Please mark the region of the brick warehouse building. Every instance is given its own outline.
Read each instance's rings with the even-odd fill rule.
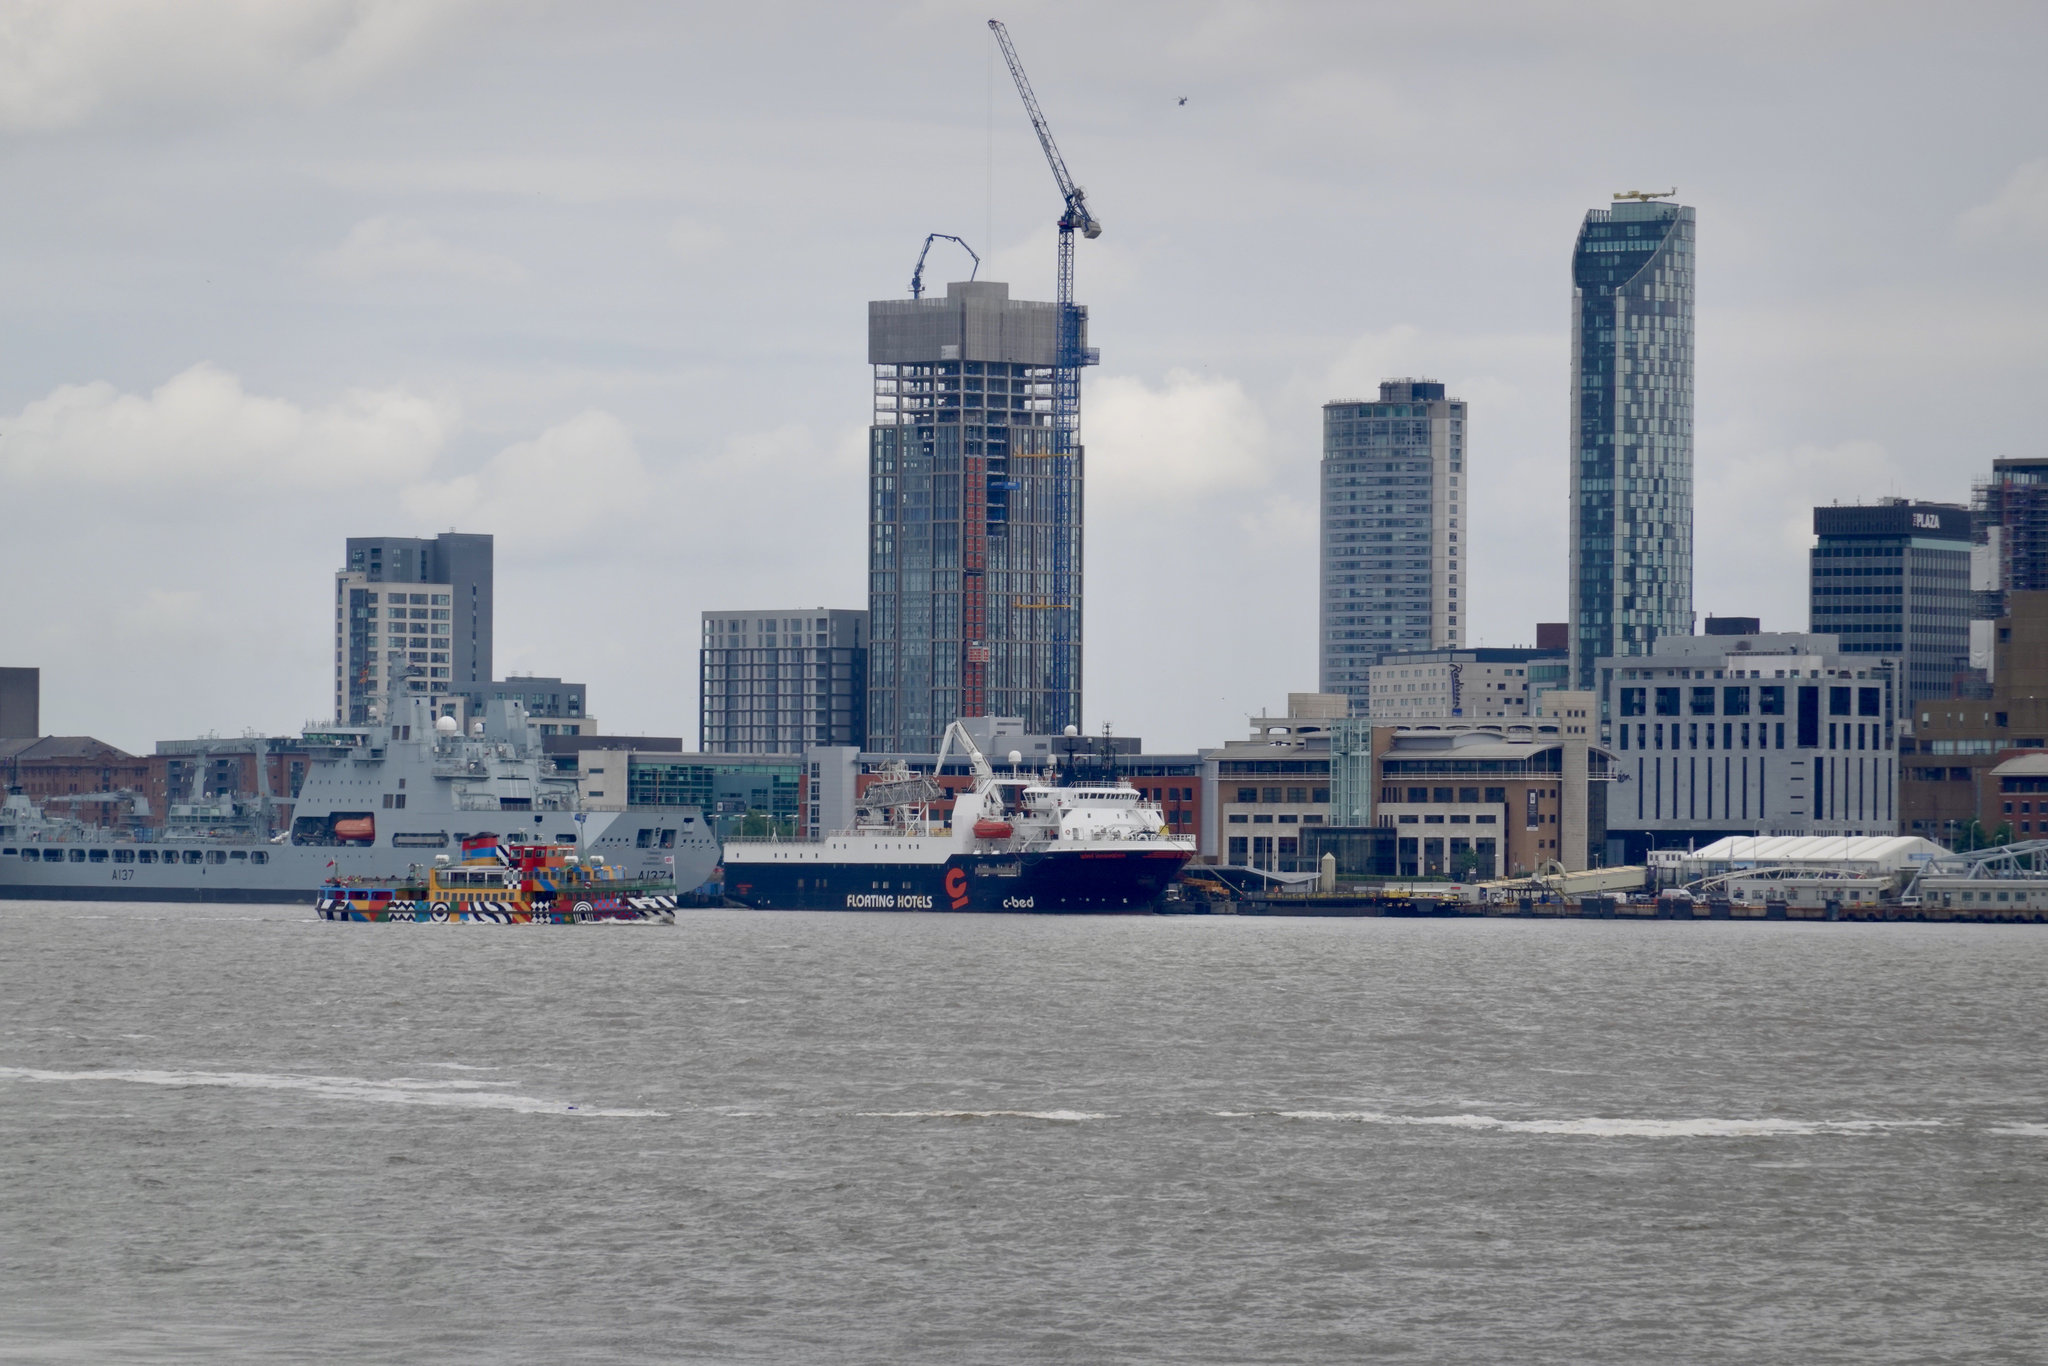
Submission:
[[[2006,818],[1991,770],[2017,754],[2048,749],[2048,590],[2007,592],[2007,614],[1995,623],[1991,697],[1918,702],[1912,718],[1912,735],[1901,740],[1900,832],[1952,844],[1974,820],[1989,834]]]

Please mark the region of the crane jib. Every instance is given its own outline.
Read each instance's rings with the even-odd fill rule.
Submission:
[[[1078,625],[1074,620],[1078,597],[1073,568],[1078,551],[1074,512],[1075,463],[1078,450],[1079,370],[1091,361],[1081,344],[1081,311],[1074,301],[1074,232],[1093,240],[1102,228],[1087,207],[1084,192],[1073,182],[1004,25],[994,18],[987,23],[997,41],[1062,196],[1063,211],[1058,223],[1057,307],[1059,329],[1053,387],[1053,488],[1052,679],[1053,713],[1047,721],[1054,733],[1079,720],[1072,656]]]

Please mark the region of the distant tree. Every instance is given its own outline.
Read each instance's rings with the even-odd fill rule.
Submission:
[[[770,813],[758,810],[749,810],[741,817],[737,834],[742,837],[763,838],[772,836],[788,838],[794,836],[794,823],[790,821],[777,821]]]

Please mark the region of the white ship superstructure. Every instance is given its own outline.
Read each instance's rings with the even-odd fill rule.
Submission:
[[[1191,841],[1169,837],[1162,811],[1122,782],[1061,784],[1053,774],[997,774],[957,721],[948,730],[933,771],[938,773],[955,741],[969,757],[974,776],[971,789],[956,794],[950,820],[934,820],[929,809],[941,793],[934,779],[906,771],[881,775],[861,795],[856,827],[814,840],[730,840],[726,849],[726,889],[732,898],[759,909],[944,910],[1074,912],[1149,910],[1195,851]]]

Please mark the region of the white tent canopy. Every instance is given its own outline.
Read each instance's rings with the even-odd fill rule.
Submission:
[[[1944,847],[1923,838],[1903,836],[1729,836],[1684,856],[1685,868],[1699,872],[1778,865],[1827,866],[1886,874],[1923,863],[1948,852]]]

